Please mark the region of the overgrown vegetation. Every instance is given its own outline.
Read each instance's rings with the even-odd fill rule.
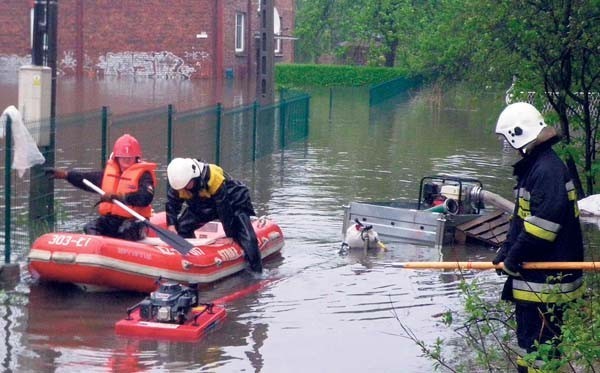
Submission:
[[[413,340],[421,349],[422,355],[432,360],[436,369],[454,372],[495,372],[516,371],[517,359],[521,358],[530,363],[536,360],[544,362],[540,368],[542,372],[600,372],[600,282],[600,274],[588,274],[586,278],[588,287],[585,297],[576,302],[567,304],[561,338],[557,346],[561,354],[561,359],[553,359],[551,343],[538,345],[535,353],[525,354],[516,346],[515,325],[513,316],[513,308],[510,303],[498,301],[499,294],[491,293],[475,280],[468,282],[463,278],[459,287],[464,300],[464,309],[459,311],[449,310],[443,315],[443,323],[448,327],[453,329],[457,337],[450,340],[437,339],[434,343],[428,344],[423,341],[397,317],[405,336]],[[458,351],[461,358],[455,359]],[[469,356],[463,354],[470,350]]]

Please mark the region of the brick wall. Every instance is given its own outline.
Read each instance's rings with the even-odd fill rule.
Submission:
[[[75,74],[128,76],[132,75],[162,78],[209,78],[224,74],[229,68],[239,79],[255,75],[255,46],[253,38],[254,31],[258,29],[258,0],[60,0],[58,15],[59,28],[57,60],[60,74]],[[0,70],[16,70],[18,66],[30,62],[29,29],[31,2],[22,0],[2,0],[0,4],[0,22],[4,25],[0,29]],[[246,51],[236,54],[234,50],[235,20],[236,11],[246,13]],[[276,0],[275,5],[283,19],[286,34],[290,34],[293,27],[293,0]],[[284,40],[283,56],[277,57],[277,61],[293,62],[293,47],[290,40]],[[218,71],[219,53],[221,57],[222,71]],[[206,33],[207,38],[196,38],[200,33]]]

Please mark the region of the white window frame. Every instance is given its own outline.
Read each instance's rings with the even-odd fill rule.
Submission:
[[[277,54],[281,54],[282,52],[282,40],[279,36],[281,35],[281,31],[279,30],[280,31],[276,34],[275,35],[275,42],[274,53]],[[279,17],[280,23],[281,26],[283,23],[282,17]]]
[[[234,44],[236,53],[243,52],[245,51],[245,28],[246,14],[242,12],[236,12],[235,17],[235,39]]]

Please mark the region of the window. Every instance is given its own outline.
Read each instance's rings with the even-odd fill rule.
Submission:
[[[277,54],[281,54],[282,52],[282,40],[280,36],[281,34],[280,29],[281,28],[276,26],[278,25],[282,25],[282,20],[280,16],[278,22],[276,20],[275,27],[275,33],[274,38],[275,36],[275,42],[274,53]]]
[[[280,37],[281,33],[282,17],[280,16],[278,11],[276,7],[274,7],[273,22],[274,30],[273,28],[274,34],[274,52],[277,56],[277,54],[281,54],[282,50],[282,41]]]
[[[245,47],[244,43],[245,37],[245,13],[236,13],[235,20],[235,52],[244,52]]]

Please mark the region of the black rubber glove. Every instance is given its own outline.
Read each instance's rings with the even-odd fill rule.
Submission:
[[[508,248],[505,246],[501,246],[497,251],[496,257],[492,260],[493,265],[497,265],[500,263],[504,261],[508,252]],[[496,269],[496,273],[499,275],[503,275],[503,271],[500,269]]]
[[[52,179],[66,179],[68,175],[68,171],[60,169],[50,168],[45,168],[44,171],[45,175]]]
[[[503,262],[506,257],[508,252],[508,248],[505,246],[503,246],[497,250],[497,252],[496,256],[493,260],[492,263],[495,265],[500,264],[498,263]]]
[[[508,256],[504,259],[503,264],[503,271],[507,274],[514,277],[519,277],[521,276],[520,271],[522,268],[521,263],[520,263],[510,256]]]
[[[100,201],[103,202],[112,202],[113,200],[117,200],[122,202],[122,200],[119,196],[119,195],[111,193],[105,193],[105,194],[101,196]]]

